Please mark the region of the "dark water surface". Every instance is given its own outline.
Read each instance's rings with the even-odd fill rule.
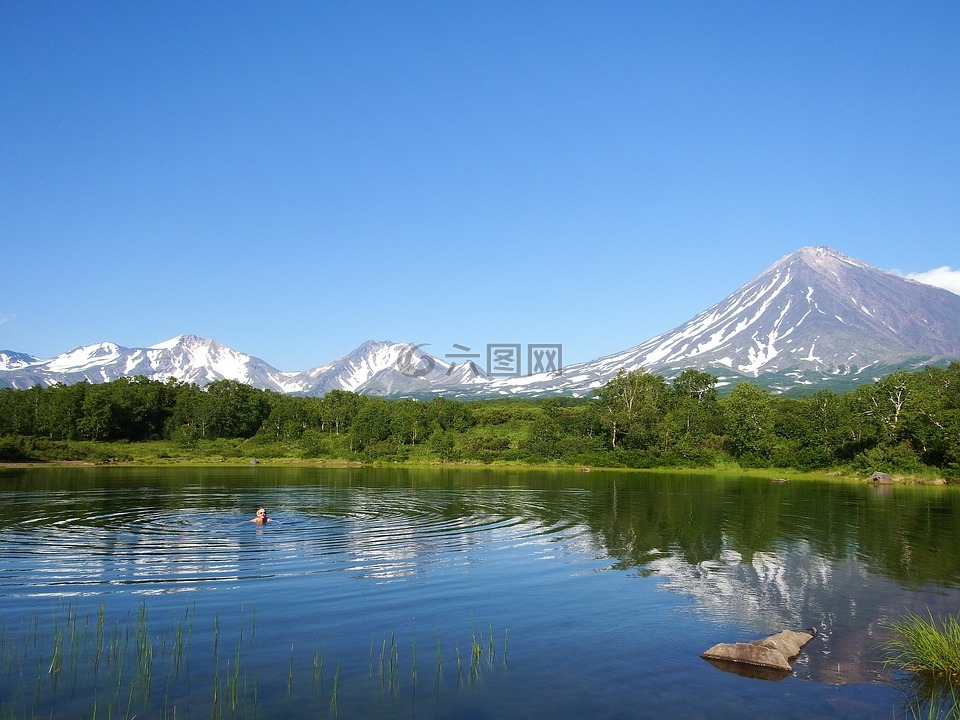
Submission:
[[[911,717],[910,696],[881,666],[886,626],[906,611],[954,613],[960,608],[960,497],[957,488],[894,487],[645,473],[467,469],[255,468],[49,468],[0,470],[0,717],[310,718],[710,718]],[[778,680],[748,678],[714,668],[698,656],[714,643],[750,640],[781,629],[814,626],[822,632],[800,656],[793,674]],[[261,503],[275,519],[263,528],[247,521]]]

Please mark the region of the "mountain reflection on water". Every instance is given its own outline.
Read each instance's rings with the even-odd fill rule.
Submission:
[[[0,471],[0,597],[21,598],[126,592],[149,594],[235,588],[250,580],[345,572],[355,580],[382,583],[469,573],[485,548],[521,549],[526,557],[556,560],[563,555],[602,559],[605,569],[656,579],[659,587],[695,601],[696,610],[706,621],[741,630],[741,637],[716,637],[715,642],[748,640],[785,628],[817,627],[821,634],[801,655],[795,668],[800,676],[834,684],[876,681],[883,677],[879,644],[886,636],[886,626],[909,609],[923,614],[955,612],[960,598],[960,495],[955,487],[874,487],[864,484],[807,481],[778,484],[762,479],[647,473],[464,469],[347,469],[258,467],[247,469],[92,469]],[[254,530],[246,520],[259,503],[266,503],[276,522]]]
[[[759,629],[756,636],[717,639],[719,643],[749,640],[780,629],[816,627],[821,635],[797,658],[796,673],[831,684],[880,680],[884,676],[879,645],[889,637],[888,626],[908,609],[923,614],[956,613],[958,605],[957,581],[960,576],[960,495],[955,488],[897,487],[821,482],[772,483],[764,480],[706,481],[702,478],[649,477],[623,492],[623,481],[613,481],[610,512],[597,520],[602,526],[599,533],[607,550],[621,559],[619,565],[660,577],[662,587],[694,598],[702,613]]]

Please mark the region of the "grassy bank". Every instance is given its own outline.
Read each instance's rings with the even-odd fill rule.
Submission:
[[[763,478],[781,481],[808,480],[867,481],[870,474],[842,467],[829,470],[809,471],[778,467],[743,467],[731,459],[719,458],[712,464],[637,468],[622,464],[591,465],[588,458],[529,461],[516,459],[485,461],[474,459],[449,460],[433,456],[427,448],[418,448],[403,460],[368,458],[357,453],[343,452],[341,456],[305,457],[300,444],[238,439],[198,440],[186,446],[172,441],[114,442],[31,440],[16,460],[0,460],[0,467],[85,465],[100,466],[243,466],[255,465],[276,466],[371,466],[513,468],[625,471],[687,474],[692,473],[725,474]],[[911,484],[944,484],[943,477],[931,471],[894,477],[896,482]]]

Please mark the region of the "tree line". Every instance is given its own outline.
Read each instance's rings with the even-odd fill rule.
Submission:
[[[214,440],[231,440],[237,455],[395,461],[549,462],[621,467],[713,466],[734,461],[742,467],[790,467],[802,470],[841,468],[910,473],[932,470],[951,478],[960,477],[960,363],[928,368],[917,372],[900,371],[846,393],[821,390],[800,397],[778,396],[745,381],[721,396],[715,376],[689,368],[672,380],[640,370],[620,373],[590,398],[503,399],[462,401],[445,398],[391,400],[335,390],[320,398],[289,396],[229,380],[214,381],[203,388],[188,383],[132,377],[101,384],[86,383],[0,390],[0,460],[37,459],[52,447],[64,447],[75,441],[114,442],[168,441],[173,447],[192,448]]]

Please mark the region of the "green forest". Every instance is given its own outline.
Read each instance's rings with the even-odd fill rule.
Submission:
[[[711,467],[776,468],[868,474],[876,470],[905,475],[960,480],[960,362],[915,372],[900,371],[844,394],[822,389],[805,396],[779,396],[745,381],[720,394],[715,377],[689,368],[671,380],[641,370],[621,373],[589,398],[498,399],[461,401],[446,398],[390,400],[335,390],[320,398],[289,396],[228,380],[213,381],[204,388],[173,380],[163,382],[136,377],[100,384],[84,383],[0,390],[0,462],[80,460],[95,462],[130,462],[142,458],[137,448],[150,446],[156,459],[314,459],[361,462],[450,462],[555,464],[600,467]]]

